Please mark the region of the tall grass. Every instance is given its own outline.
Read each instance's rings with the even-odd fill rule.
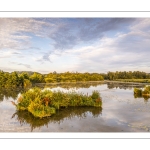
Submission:
[[[134,88],[134,96],[135,98],[142,97],[145,99],[146,99],[150,98],[150,86],[145,86],[144,89],[138,88]]]
[[[53,92],[49,90],[42,90],[39,88],[35,87],[35,88],[29,90],[21,94],[18,99],[16,104],[17,110],[21,111],[22,110],[26,110],[33,114],[35,117],[39,117],[41,118],[45,117],[50,116],[56,113],[56,109],[57,110],[63,107],[65,108],[70,107],[74,107],[79,106],[83,107],[86,106],[101,107],[102,105],[102,101],[100,95],[101,94],[97,91],[93,91],[91,96],[90,94],[89,96],[82,93],[78,93],[74,91],[66,93],[61,91],[55,91]]]

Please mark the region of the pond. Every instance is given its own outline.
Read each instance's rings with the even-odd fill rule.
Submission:
[[[54,115],[50,117],[41,119],[35,118],[29,113],[25,111],[17,112],[15,107],[12,105],[11,101],[16,101],[18,94],[22,91],[16,90],[0,89],[0,132],[150,132],[150,100],[142,98],[134,98],[133,89],[135,87],[144,87],[144,84],[140,84],[112,82],[88,82],[86,83],[79,83],[51,84],[47,85],[43,84],[35,85],[44,88],[49,88],[52,90],[71,91],[73,90],[79,92],[91,94],[95,90],[100,92],[103,103],[102,108],[88,107],[72,107],[65,109],[61,109]]]

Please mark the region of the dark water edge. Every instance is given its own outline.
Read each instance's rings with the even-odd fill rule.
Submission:
[[[149,99],[146,100],[142,98],[134,98],[133,91],[133,87],[144,87],[145,84],[132,84],[108,82],[106,83],[102,82],[98,83],[98,82],[91,83],[71,83],[55,85],[40,85],[41,89],[45,87],[54,90],[64,90],[62,91],[74,90],[85,93],[90,93],[94,90],[98,90],[101,94],[102,100],[103,100],[103,104],[102,108],[85,107],[79,108],[75,108],[73,107],[59,110],[55,115],[47,118],[39,119],[34,117],[29,113],[24,111],[20,112],[16,112],[15,107],[11,103],[11,101],[16,101],[17,96],[21,91],[17,90],[12,91],[4,90],[0,90],[0,132],[149,132],[150,128],[150,104]]]

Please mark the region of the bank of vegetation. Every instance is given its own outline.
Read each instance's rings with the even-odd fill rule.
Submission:
[[[85,72],[87,73],[72,72],[58,73],[55,71],[47,74],[43,74],[36,72],[13,72],[11,73],[0,71],[0,87],[9,88],[16,88],[21,87],[25,88],[26,87],[30,87],[34,84],[39,83],[74,83],[78,82],[97,81],[109,80],[114,81],[131,82],[150,83],[150,74],[144,72],[136,71],[131,72],[133,71],[126,72],[126,71],[121,72],[115,71],[117,72],[109,72],[105,74],[103,73],[91,73]]]
[[[150,79],[150,74],[148,73],[137,71],[132,71],[134,72],[130,71],[126,72],[128,71],[124,71],[120,72],[118,71],[115,72],[108,72],[107,74],[103,74],[104,79],[107,80],[116,80],[120,81],[133,82],[144,82],[142,81],[147,82],[147,81],[149,82],[150,80],[147,79]]]
[[[8,88],[9,87],[15,88],[20,87],[29,87],[36,83],[57,83],[68,82],[66,83],[73,82],[90,81],[100,81],[104,80],[103,76],[101,74],[95,73],[73,73],[69,72],[61,73],[57,73],[55,72],[47,74],[42,74],[35,72],[29,72],[31,73],[25,72],[13,72],[11,73],[0,71],[0,87]]]
[[[80,93],[78,93],[74,91],[66,93],[61,91],[53,91],[53,92],[49,90],[42,90],[39,88],[36,87],[21,93],[17,100],[17,103],[13,103],[16,107],[18,111],[29,111],[34,117],[38,117],[41,118],[50,116],[56,113],[56,111],[60,109],[60,108],[75,107],[86,107],[84,106],[91,107],[89,106],[96,107],[102,107],[102,100],[98,91],[93,91],[91,95]]]

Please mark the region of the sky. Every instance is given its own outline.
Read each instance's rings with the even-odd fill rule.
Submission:
[[[82,72],[80,73],[89,72],[106,73],[109,71],[142,71],[150,73],[150,60],[149,62],[150,54],[150,18],[45,18],[0,18],[0,70],[9,72],[18,71],[32,71],[46,74],[55,71],[59,73],[66,72]]]

